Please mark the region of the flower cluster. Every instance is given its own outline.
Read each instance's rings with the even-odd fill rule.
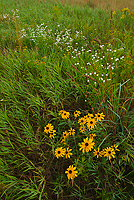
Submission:
[[[132,18],[133,18],[134,14],[134,9],[131,13],[130,10],[127,6],[126,8],[121,9],[121,12],[125,13],[121,16],[121,19],[124,19],[127,15],[129,12],[129,17]]]
[[[65,111],[66,110],[62,110],[59,112],[59,116],[60,114],[62,118],[65,119],[69,118],[70,113]]]
[[[72,123],[70,119],[71,114],[70,113],[65,111],[66,110],[61,110],[60,109],[59,114],[64,121],[65,119],[65,124],[68,124],[69,128],[61,132],[60,141],[62,144],[55,148],[54,154],[57,159],[62,158],[67,159],[71,159],[72,155],[76,155],[76,150],[78,155],[77,147],[76,147],[78,144],[79,148],[79,152],[83,151],[81,155],[85,153],[88,155],[90,153],[93,157],[97,157],[97,159],[100,157],[106,157],[110,160],[115,157],[116,151],[119,151],[118,146],[119,145],[115,145],[108,147],[107,147],[101,150],[100,145],[98,148],[97,145],[97,140],[93,139],[98,136],[97,135],[94,129],[94,132],[92,132],[95,127],[97,127],[98,122],[100,122],[104,119],[105,115],[102,113],[93,114],[89,113],[82,117],[81,112],[77,110],[73,113],[74,120]],[[72,165],[70,165],[65,172],[67,174],[67,178],[69,179],[73,179],[78,176],[78,171],[74,171],[77,169]],[[44,131],[47,135],[49,132],[51,140],[53,138],[54,138],[56,130],[54,130],[54,126],[53,125],[48,123],[44,128]],[[73,147],[70,148],[69,145],[71,141],[75,141],[75,148]],[[80,141],[82,137],[81,133],[82,134],[87,137],[84,137],[82,142],[80,142]]]
[[[80,130],[79,128],[80,132],[83,132],[88,129],[88,131],[93,130],[96,125],[97,122],[102,120],[103,118],[104,120],[105,115],[102,113],[97,113],[96,115],[95,113],[95,118],[93,114],[88,114],[83,117],[79,118],[78,122],[80,125]]]
[[[57,158],[62,157],[66,156],[64,157],[66,158],[70,158],[71,154],[72,155],[71,151],[73,150],[68,148],[70,147],[65,148],[59,147],[55,150],[55,155]]]
[[[49,135],[50,138],[54,138],[56,134],[55,135],[56,130],[54,130],[54,126],[53,125],[48,123],[46,126],[45,128],[44,126],[44,132],[51,135]]]
[[[115,158],[115,153],[116,155],[115,151],[121,151],[118,149],[118,145],[114,146],[116,145],[109,147],[107,147],[101,151],[100,150],[99,146],[97,150],[94,150],[94,155],[98,157],[96,158],[101,157],[103,157],[101,156],[107,157],[110,161],[112,157]]]

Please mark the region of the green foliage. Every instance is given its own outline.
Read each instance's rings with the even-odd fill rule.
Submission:
[[[8,0],[0,2],[0,82],[0,187],[0,191],[1,199],[7,200],[32,199],[72,199],[125,199],[133,199],[133,160],[134,156],[133,141],[134,120],[133,99],[133,91],[134,81],[133,72],[134,61],[133,56],[134,48],[133,44],[134,36],[134,11],[125,8],[120,11],[113,12],[109,10],[105,11],[97,9],[90,3],[83,6],[66,4],[54,1],[47,1],[37,0],[35,1],[27,0],[18,1]],[[71,114],[69,120],[61,119],[57,112],[62,109],[72,113],[76,110],[80,110],[83,115],[90,113],[94,114],[103,112],[105,115],[104,123],[98,122],[97,128],[90,131],[96,135],[94,149],[110,147],[115,144],[119,146],[120,151],[115,154],[115,158],[110,159],[103,157],[96,158],[93,152],[80,153],[78,143],[81,143],[89,133],[87,130],[84,134],[79,131],[79,124]],[[63,131],[67,130],[75,126],[77,132],[74,138],[72,135],[67,143],[72,150],[73,155],[70,159],[62,158],[57,159],[55,155],[55,149],[61,145]],[[70,183],[67,179],[65,172],[70,165],[77,165],[78,176]],[[49,123],[53,124],[56,130],[56,135],[53,139],[44,133],[44,127]]]

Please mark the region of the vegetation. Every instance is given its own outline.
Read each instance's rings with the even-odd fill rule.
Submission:
[[[0,9],[1,11],[0,20],[0,100],[0,195],[2,200],[27,200],[32,199],[36,200],[53,199],[67,200],[84,199],[101,199],[105,200],[118,199],[133,199],[134,174],[133,170],[134,166],[133,131],[134,133],[134,95],[133,91],[134,87],[134,53],[134,10],[127,7],[117,10],[106,9],[104,10],[100,9],[90,1],[82,5],[49,1],[38,0],[34,1],[28,0],[9,0],[0,2]]]

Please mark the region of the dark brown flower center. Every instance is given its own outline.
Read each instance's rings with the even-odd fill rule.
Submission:
[[[97,116],[100,117],[100,115]]]
[[[99,152],[97,152],[97,155],[99,155]]]
[[[70,175],[72,172],[72,170],[69,170]]]
[[[90,123],[91,124],[93,124],[92,120]]]
[[[47,130],[49,130],[49,127],[46,127]]]
[[[65,151],[65,154],[68,154],[68,151]]]
[[[88,146],[90,144],[86,143],[85,142],[85,146]]]
[[[111,151],[108,151],[108,154],[111,154]]]
[[[58,154],[62,153],[60,152],[62,151],[58,151]]]

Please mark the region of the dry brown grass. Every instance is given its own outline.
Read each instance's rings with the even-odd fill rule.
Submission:
[[[115,10],[121,9],[127,7],[131,10],[133,10],[134,8],[134,0],[91,0],[90,2],[94,3],[97,7],[101,7],[103,9],[110,9],[108,8]]]
[[[68,2],[72,4],[86,4],[90,1],[88,0],[60,0],[60,2],[64,3],[68,3]]]
[[[63,3],[67,3],[68,2],[72,4],[88,4],[93,6],[94,5],[96,7],[104,9],[111,9],[116,10],[121,9],[127,7],[131,10],[134,10],[134,0],[59,0]]]

